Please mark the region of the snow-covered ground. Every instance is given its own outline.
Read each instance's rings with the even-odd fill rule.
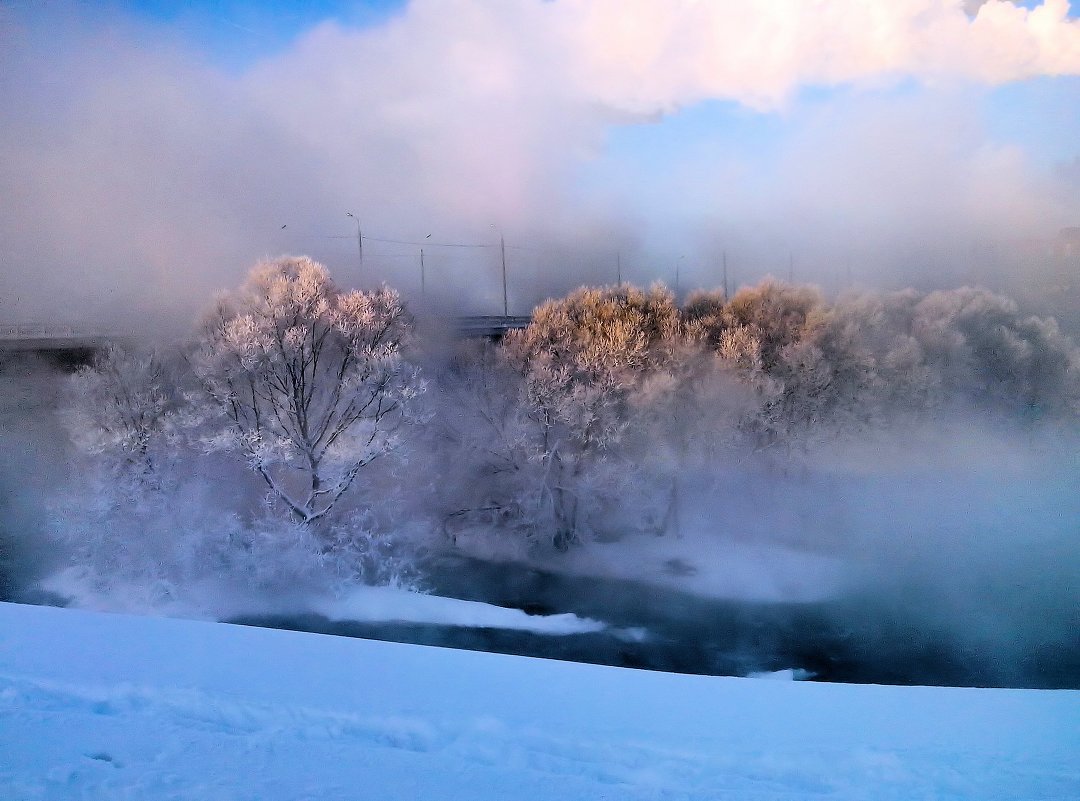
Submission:
[[[0,604],[0,799],[36,799],[319,799],[684,799],[1080,799],[1080,692],[850,686],[665,674],[201,622]]]

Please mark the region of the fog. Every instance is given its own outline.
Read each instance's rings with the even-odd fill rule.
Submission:
[[[258,22],[233,22],[227,9],[194,31],[117,6],[10,4],[0,9],[0,190],[9,201],[0,220],[2,321],[100,319],[120,328],[183,330],[210,291],[234,285],[257,258],[304,252],[328,264],[344,285],[390,282],[415,295],[419,289],[419,247],[378,240],[425,244],[426,295],[464,311],[501,312],[499,237],[508,243],[510,310],[524,314],[538,301],[581,284],[615,281],[618,263],[626,280],[675,284],[718,285],[724,252],[733,282],[751,284],[767,273],[817,282],[831,290],[850,285],[1022,284],[1050,268],[1041,257],[1059,230],[1080,220],[1080,179],[1073,145],[1035,153],[1031,131],[1071,130],[1080,28],[1062,0],[1027,9],[996,0],[986,3],[829,4],[828,13],[780,0],[743,14],[737,4],[701,4],[680,11],[663,2],[582,2],[489,4],[470,0],[426,0],[395,7],[376,20],[343,13],[263,44]],[[1038,105],[1019,105],[1027,133],[1001,136],[989,119],[999,85],[1058,76]],[[1009,270],[988,275],[979,245],[1009,248]],[[245,58],[230,58],[208,45],[227,29]],[[345,212],[359,216],[367,241],[362,269],[357,255],[355,222]]]
[[[1080,85],[1080,25],[1064,0],[809,4],[785,1],[676,5],[660,0],[485,3],[480,0],[417,0],[371,15],[342,13],[264,38],[273,16],[197,18],[189,29],[118,5],[0,5],[0,321],[93,322],[159,345],[181,372],[196,316],[262,258],[302,252],[326,264],[340,287],[396,286],[421,322],[410,358],[423,369],[426,406],[408,437],[409,459],[376,465],[344,512],[353,522],[339,555],[274,517],[261,479],[196,436],[171,433],[155,446],[171,471],[169,494],[131,507],[99,445],[80,449],[71,413],[71,367],[3,355],[1,366],[0,576],[6,598],[222,617],[244,607],[284,614],[355,582],[394,583],[580,613],[624,627],[664,625],[693,641],[719,611],[685,603],[773,605],[812,616],[824,643],[888,654],[925,639],[973,669],[958,681],[1080,686],[1077,391],[1078,251],[1061,233],[1080,224],[1080,164],[1073,115]],[[598,525],[563,552],[506,512],[530,493],[489,478],[483,415],[495,411],[520,445],[528,358],[511,382],[470,350],[463,358],[433,315],[501,313],[504,257],[511,315],[584,285],[665,282],[682,300],[696,287],[756,287],[765,275],[819,287],[830,303],[850,292],[986,286],[1019,302],[993,301],[972,330],[943,300],[916,343],[885,341],[872,310],[825,338],[804,318],[807,349],[786,351],[784,368],[760,365],[702,389],[692,416],[677,419],[657,383],[614,438],[621,448],[592,467]],[[821,355],[833,377],[882,368],[857,388],[881,407],[865,414],[859,403],[804,436],[754,418],[780,441],[693,451],[705,439],[745,434],[744,416],[789,383],[813,407]],[[765,644],[740,641],[747,670],[787,668]],[[891,397],[909,391],[942,396],[916,413]],[[552,452],[519,455],[515,476],[532,475]],[[700,375],[684,365],[664,379],[697,388]],[[239,57],[208,44],[229,26]],[[493,405],[461,409],[462,384]],[[638,521],[659,515],[679,503],[674,527]],[[198,388],[188,375],[169,390],[173,399]],[[675,660],[650,666],[707,669]]]
[[[1075,432],[1021,432],[949,418],[884,436],[869,436],[857,446],[826,445],[813,454],[813,467],[781,474],[753,468],[732,473],[694,507],[698,517],[690,525],[702,539],[719,530],[744,546],[766,547],[766,552],[729,556],[733,576],[718,583],[786,595],[799,592],[841,599],[834,612],[840,628],[869,651],[877,647],[903,655],[902,642],[913,650],[935,639],[950,661],[983,671],[985,682],[1022,683],[1057,660],[1064,675],[1077,669],[1076,583],[1080,578],[1076,531],[1080,510],[1074,490],[1080,475]],[[786,562],[768,555],[772,545],[798,555]]]
[[[327,525],[295,521],[256,474],[276,464],[259,450],[230,449],[184,371],[201,369],[200,346],[185,345],[185,356],[151,375],[146,361],[113,351],[74,376],[57,365],[8,355],[0,369],[5,462],[0,548],[6,597],[107,609],[234,619],[358,635],[409,639],[697,672],[746,672],[797,667],[833,680],[1075,687],[1080,678],[1076,612],[1079,459],[1077,347],[1048,323],[1023,316],[1005,300],[972,290],[849,297],[829,306],[807,289],[768,283],[736,294],[719,317],[700,317],[705,301],[693,298],[680,313],[664,289],[581,291],[538,312],[534,327],[497,345],[463,344],[457,349],[422,333],[410,357],[424,366],[423,406],[408,412],[392,436],[401,442],[368,467]],[[558,377],[532,401],[530,382],[550,380],[543,361],[516,374],[515,359],[537,345],[596,355],[588,327],[563,329],[557,311],[563,305],[617,303],[650,297],[658,318],[677,313],[731,329],[733,316],[760,303],[755,367],[722,349],[720,360],[663,356],[660,342],[650,361],[614,374],[626,403],[594,405],[588,381],[561,390]],[[385,625],[316,618],[353,586],[387,583],[543,612],[572,613],[610,625],[581,641],[552,644],[540,636],[474,632],[389,621]],[[927,358],[906,366],[897,361],[912,348],[877,311],[912,309]],[[760,350],[781,332],[826,354],[816,363],[795,347]],[[574,495],[572,510],[543,502],[547,487]],[[122,425],[106,407],[113,405],[138,420]],[[564,420],[550,427],[533,404]],[[943,362],[933,358],[934,342],[949,348]],[[634,371],[657,371],[639,385]],[[885,349],[875,365],[866,349]]]

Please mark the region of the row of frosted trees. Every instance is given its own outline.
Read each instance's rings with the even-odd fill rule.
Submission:
[[[677,531],[684,476],[749,459],[791,461],[822,443],[931,418],[974,414],[1022,425],[1074,424],[1080,413],[1080,352],[1051,320],[1023,315],[1012,301],[977,289],[847,295],[830,304],[814,289],[767,280],[727,298],[715,291],[692,294],[680,308],[667,288],[585,288],[536,308],[531,325],[496,342],[462,341],[449,352],[430,347],[395,291],[338,291],[325,268],[305,258],[284,258],[258,266],[242,287],[219,298],[182,348],[148,353],[112,349],[71,379],[67,423],[86,460],[66,504],[79,508],[83,524],[66,526],[83,562],[118,571],[133,552],[132,538],[149,545],[148,563],[168,564],[180,550],[191,565],[247,557],[256,573],[287,551],[355,577],[375,578],[388,557],[379,548],[393,533],[416,525],[455,538],[467,530],[563,550],[587,536],[615,537],[630,531]]]

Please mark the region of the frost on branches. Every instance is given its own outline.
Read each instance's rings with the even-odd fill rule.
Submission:
[[[339,292],[323,266],[309,259],[287,257],[257,266],[241,289],[222,297],[200,326],[190,365],[202,386],[201,403],[210,426],[204,440],[210,449],[236,452],[266,482],[272,499],[285,507],[294,521],[308,526],[324,519],[355,482],[359,472],[374,460],[400,449],[403,427],[411,420],[423,383],[416,368],[403,359],[402,350],[410,333],[410,320],[398,294],[386,287],[372,292]]]
[[[606,471],[605,457],[623,441],[632,420],[632,400],[645,378],[669,360],[671,344],[679,335],[679,316],[670,292],[658,287],[647,292],[634,288],[580,289],[561,301],[550,301],[537,308],[527,329],[508,333],[503,348],[506,361],[523,379],[523,403],[532,424],[529,458],[539,469],[534,501],[538,520],[551,531],[553,545],[561,551],[578,540],[589,510],[600,505],[606,494],[617,499],[629,474],[624,470]]]
[[[71,565],[68,573],[97,594],[106,594],[115,584],[127,582],[141,584],[151,595],[164,596],[175,575],[178,537],[172,531],[181,525],[176,494],[183,481],[177,476],[184,437],[184,418],[176,372],[160,353],[129,350],[114,345],[101,352],[92,363],[69,378],[61,414],[77,450],[76,480],[63,487],[49,504],[57,538],[70,549]],[[189,527],[193,522],[187,517],[182,524]]]
[[[1074,432],[1080,409],[1080,350],[1051,320],[1027,316],[1009,299],[971,288],[935,292],[849,293],[829,303],[817,290],[766,280],[728,297],[720,291],[692,293],[681,309],[665,288],[583,288],[537,307],[529,326],[494,342],[460,343],[448,360],[429,352],[434,391],[420,403],[425,384],[405,353],[412,327],[399,296],[390,290],[344,293],[335,288],[324,268],[307,258],[284,258],[258,266],[241,288],[222,297],[200,324],[183,360],[111,349],[70,380],[66,417],[81,456],[71,480],[57,489],[52,515],[77,567],[106,589],[141,582],[159,596],[198,595],[202,581],[218,577],[242,586],[279,587],[409,579],[415,550],[435,518],[456,547],[512,558],[537,547],[563,551],[590,537],[614,540],[630,534],[681,534],[695,498],[725,497],[729,478],[746,468],[801,469],[835,447],[868,435],[902,442],[912,427],[970,421]],[[405,484],[397,472],[405,441],[423,454]]]
[[[92,366],[82,368],[69,380],[65,402],[65,422],[77,446],[84,452],[101,458],[115,482],[136,485],[132,488],[159,488],[169,472],[163,463],[169,459],[176,434],[177,394],[174,381],[158,354],[131,352],[113,344],[97,356]]]

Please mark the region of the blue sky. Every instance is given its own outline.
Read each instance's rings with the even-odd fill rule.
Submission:
[[[1039,162],[1048,166],[1077,157],[1080,138],[1080,78],[1073,76],[1060,76],[1007,84],[988,92],[984,104],[984,112],[990,134],[997,141],[1016,143],[1030,152]]]
[[[179,34],[192,46],[204,52],[216,63],[230,69],[242,70],[254,61],[271,56],[290,45],[298,35],[328,19],[344,26],[365,27],[378,25],[407,5],[403,0],[370,0],[366,2],[342,2],[338,0],[311,0],[307,2],[285,2],[278,0],[263,2],[228,0],[217,2],[202,0],[180,3],[163,0],[142,0],[118,3],[117,7],[137,18]]]

